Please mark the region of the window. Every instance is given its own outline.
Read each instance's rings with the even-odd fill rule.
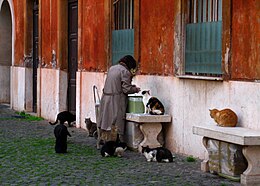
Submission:
[[[185,42],[184,59],[185,57],[184,72],[185,75],[212,76],[222,76],[222,0],[186,0],[186,13],[187,17],[185,17],[185,34],[186,32]]]
[[[114,64],[121,58],[125,55],[133,55],[134,57],[134,0],[113,0],[113,9],[112,16],[113,14],[112,21],[113,21],[112,26],[112,64]]]

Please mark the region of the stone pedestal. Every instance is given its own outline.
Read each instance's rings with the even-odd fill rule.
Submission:
[[[241,176],[241,185],[250,186],[260,185],[260,145],[256,145],[258,146],[244,146],[242,151],[248,162],[248,166]]]
[[[139,127],[139,124],[135,122],[129,121],[126,122],[126,127],[125,138],[124,138],[126,143],[127,143],[128,148],[130,148],[132,150],[137,151],[138,149],[139,144],[143,141],[144,137],[142,132],[141,131]]]
[[[203,143],[208,152],[209,157],[207,163],[208,161],[208,171],[214,174],[218,174],[222,176],[231,178],[231,179],[239,181],[240,179],[240,175],[246,170],[247,166],[247,162],[245,158],[242,153],[242,150],[243,146],[225,142],[204,137],[203,139]]]
[[[171,121],[171,116],[167,115],[159,115],[139,114],[127,113],[126,118],[127,121],[126,126],[126,142],[130,148],[135,149],[133,150],[137,149],[141,152],[141,146],[147,146],[147,145],[152,148],[159,147],[163,145],[164,144],[164,140],[162,130],[162,123],[166,123]]]
[[[203,143],[207,150],[209,155],[202,163],[201,169],[205,171],[210,171],[209,163],[211,162],[210,158],[214,157],[214,155],[208,147],[208,141],[209,139],[221,142],[226,142],[231,144],[235,144],[241,146],[243,154],[248,164],[246,170],[240,175],[240,179],[241,185],[250,186],[260,185],[260,131],[241,127],[221,127],[211,124],[213,125],[199,126],[193,126],[193,133],[197,135],[203,136]],[[225,156],[231,155],[227,153]],[[225,163],[229,163],[226,160]],[[216,170],[219,171],[219,169]],[[239,149],[241,148],[236,148]],[[235,153],[230,153],[233,154]]]

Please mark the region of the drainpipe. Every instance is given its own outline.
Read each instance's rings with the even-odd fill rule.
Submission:
[[[42,87],[41,72],[41,64],[39,63],[37,75],[37,103],[38,101],[37,106],[37,114],[40,118],[41,116],[41,95]]]
[[[41,93],[42,89],[41,76],[41,67],[43,59],[42,58],[42,29],[42,17],[41,19],[42,9],[41,11],[42,5],[40,4],[42,4],[41,0],[39,0],[39,7],[38,14],[39,12],[38,22],[39,20],[38,27],[38,36],[39,40],[38,45],[38,56],[39,62],[38,60],[37,77],[37,116],[41,117],[41,106],[42,108],[41,101]]]

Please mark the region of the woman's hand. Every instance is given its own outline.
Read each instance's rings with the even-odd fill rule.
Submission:
[[[137,93],[140,92],[141,89],[139,87],[135,87],[137,88]]]

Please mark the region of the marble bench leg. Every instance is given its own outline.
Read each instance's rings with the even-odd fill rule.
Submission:
[[[147,145],[151,148],[159,147],[162,146],[157,139],[158,136],[162,129],[162,124],[160,123],[142,123],[140,126],[140,130],[141,130],[144,136],[144,138],[142,142],[140,143],[139,147],[139,151],[141,151],[142,146],[147,146]]]
[[[248,164],[248,166],[241,176],[241,185],[252,186],[258,185],[260,182],[260,146],[244,146],[243,149],[243,154],[247,160]]]
[[[206,159],[204,159],[201,163],[201,170],[204,172],[209,172],[209,155],[207,155]],[[205,148],[207,149],[207,145],[209,138],[205,137],[203,137],[202,141]]]

